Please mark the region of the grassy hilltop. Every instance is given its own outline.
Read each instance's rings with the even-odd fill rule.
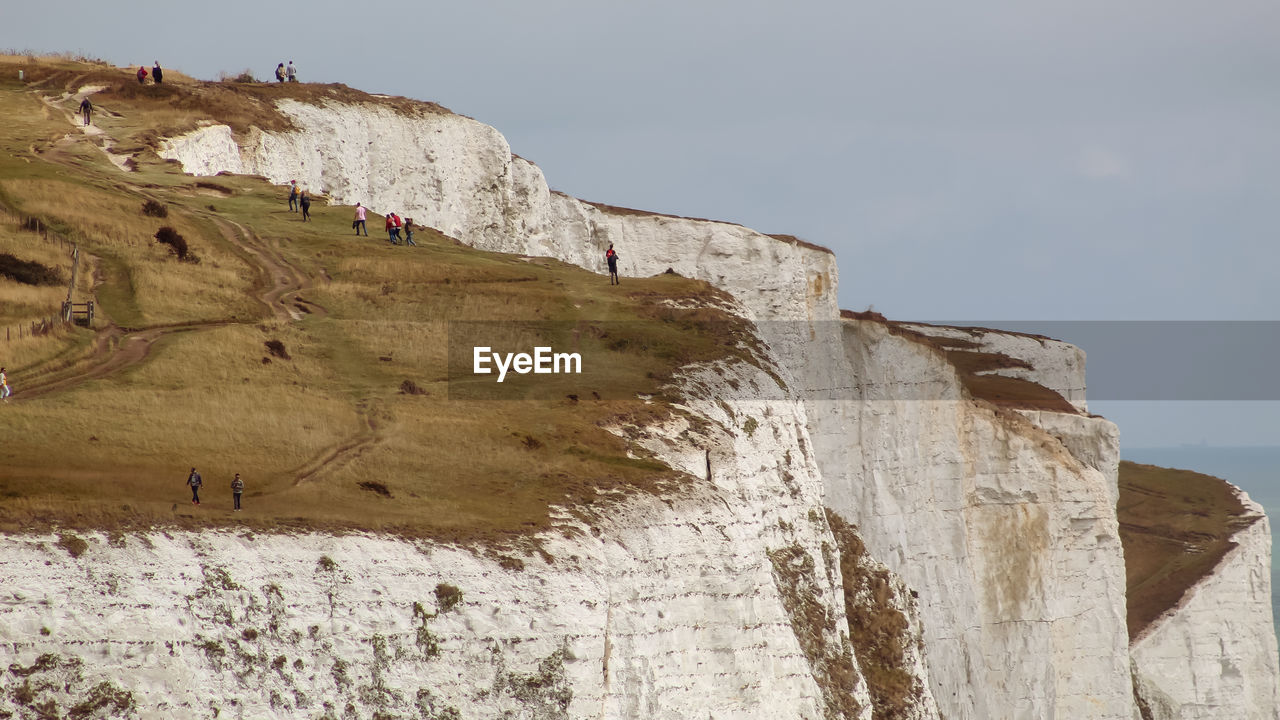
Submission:
[[[464,541],[515,539],[549,527],[553,503],[584,511],[630,492],[678,486],[682,478],[602,428],[671,413],[662,385],[684,363],[747,355],[743,322],[709,307],[725,297],[705,284],[667,274],[611,287],[605,278],[559,262],[476,251],[426,228],[416,233],[419,248],[389,246],[379,216],[369,213],[370,238],[351,236],[352,207],[312,204],[313,224],[286,209],[286,191],[257,177],[225,176],[197,180],[153,154],[158,139],[211,118],[237,125],[285,126],[268,102],[277,96],[322,97],[390,103],[406,112],[443,112],[435,106],[372,98],[340,86],[204,83],[167,71],[164,86],[139,86],[129,70],[70,60],[2,57],[0,66],[0,254],[53,271],[57,284],[33,285],[0,275],[0,365],[7,366],[15,396],[0,411],[0,530],[91,527],[119,530],[164,525],[378,530]],[[586,374],[559,377],[535,399],[464,399],[448,383],[448,332],[460,321],[552,322],[552,330],[511,330],[510,343],[535,338],[582,353]],[[42,224],[79,245],[82,260],[73,299],[98,303],[93,328],[59,325],[49,334],[5,340],[5,329],[57,314],[71,273],[67,248],[29,229]],[[93,134],[85,133],[75,112],[84,86],[96,86]],[[196,261],[182,260],[153,236],[167,226],[183,237]],[[194,464],[206,479],[202,507],[193,507],[183,481]],[[245,512],[232,515],[228,485],[235,471],[246,479]],[[104,140],[133,170],[123,172],[103,151]],[[147,203],[164,207],[166,218],[143,213]]]

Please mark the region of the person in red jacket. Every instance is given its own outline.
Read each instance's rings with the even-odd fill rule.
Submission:
[[[139,66],[137,73],[137,79],[140,84],[144,84],[148,73],[144,66]]]
[[[399,217],[393,212],[386,215],[386,228],[389,234],[389,242],[394,245],[399,245],[399,239],[401,224]]]
[[[611,242],[605,254],[609,272],[611,285],[620,284],[617,267],[618,255]]]

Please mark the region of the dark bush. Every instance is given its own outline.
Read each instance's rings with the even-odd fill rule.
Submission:
[[[154,236],[157,241],[161,243],[169,246],[180,260],[185,260],[188,256],[188,247],[185,238],[176,232],[172,227],[166,226],[160,228]]]
[[[291,357],[282,342],[276,339],[272,339],[265,342],[264,344],[270,354],[278,358],[286,360],[291,360]]]
[[[419,395],[424,395],[428,392],[419,386],[413,381],[409,379],[405,379],[400,386],[400,394]]]
[[[9,254],[0,254],[0,276],[7,277],[15,281],[28,285],[58,285],[62,283],[60,276],[56,269],[47,267],[37,262],[21,260]]]
[[[144,215],[159,218],[168,218],[168,212],[167,206],[155,200],[149,199],[142,205],[142,211]]]
[[[435,592],[438,608],[438,613],[443,614],[449,612],[463,602],[463,592],[457,587],[449,584],[441,583],[436,586]]]
[[[387,498],[393,498],[392,494],[386,485],[382,483],[374,481],[363,481],[358,482],[358,486],[365,490],[372,492]]]

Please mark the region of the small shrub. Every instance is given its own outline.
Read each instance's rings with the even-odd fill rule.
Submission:
[[[267,341],[264,343],[269,353],[278,358],[286,360],[291,360],[291,357],[282,342],[276,339],[272,339]]]
[[[448,584],[441,583],[436,586],[435,593],[437,601],[438,611],[441,614],[449,612],[463,602],[463,593],[458,587]]]
[[[64,533],[59,536],[57,545],[63,548],[74,558],[79,558],[88,548],[88,543],[76,535],[68,533]]]
[[[37,262],[21,260],[12,255],[0,253],[0,276],[7,277],[17,282],[32,286],[47,285],[60,285],[62,281],[56,269],[47,267]]]
[[[242,632],[242,638],[247,641],[252,641],[256,640],[259,634],[257,630],[253,628],[245,628]]]
[[[160,228],[154,236],[157,241],[161,243],[169,246],[180,260],[187,260],[188,252],[188,246],[185,239],[171,227],[165,226]]]
[[[166,205],[157,201],[149,198],[142,206],[142,211],[144,215],[159,218],[167,218],[169,213]]]
[[[224,82],[249,83],[258,82],[250,69],[246,69],[233,76],[227,73],[221,73],[221,80]]]
[[[419,395],[423,395],[427,394],[427,391],[419,386],[414,381],[407,379],[400,384],[400,394]]]
[[[758,421],[753,417],[748,417],[744,424],[743,429],[750,438],[758,427]]]

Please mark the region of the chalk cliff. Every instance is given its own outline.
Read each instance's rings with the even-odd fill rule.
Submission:
[[[1022,335],[895,324],[839,314],[835,256],[790,237],[762,235],[738,225],[637,212],[593,204],[550,191],[538,167],[514,155],[498,131],[462,116],[365,104],[280,102],[295,131],[236,134],[217,124],[166,142],[160,152],[194,173],[240,172],[299,182],[340,202],[400,212],[479,248],[555,257],[599,271],[609,242],[619,245],[624,276],[673,270],[732,292],[765,341],[787,388],[742,368],[694,368],[683,380],[692,396],[690,412],[717,429],[690,441],[690,427],[624,428],[677,468],[708,481],[701,494],[662,502],[638,499],[611,522],[547,540],[556,562],[516,572],[457,548],[418,547],[378,538],[243,538],[217,534],[90,543],[95,568],[151,566],[152,577],[116,570],[114,587],[53,548],[51,539],[6,539],[6,577],[26,577],[3,617],[4,637],[48,628],[50,635],[7,646],[22,668],[72,638],[132,669],[159,668],[170,649],[146,639],[172,637],[176,652],[216,671],[187,678],[192,691],[154,689],[151,712],[235,696],[238,717],[294,716],[304,697],[381,698],[401,712],[423,697],[422,717],[447,717],[440,708],[472,701],[483,717],[520,707],[534,716],[1048,718],[1279,717],[1275,644],[1266,597],[1265,519],[1244,532],[1240,544],[1173,615],[1130,647],[1125,621],[1125,573],[1115,513],[1117,434],[1112,423],[1085,415],[1084,353],[1064,343]],[[895,664],[910,697],[895,706],[872,697],[872,651],[861,647],[850,603],[880,594],[884,612],[902,621]],[[991,404],[974,389],[973,378],[994,374],[1036,383],[1063,396],[1060,406]],[[277,558],[289,609],[275,631],[237,640],[243,621],[266,626],[275,590],[247,556]],[[30,610],[86,577],[103,590],[80,607]],[[466,602],[437,616],[429,591],[442,582],[462,588]],[[856,526],[868,557],[846,563],[839,553],[842,522]],[[1001,359],[1000,367],[966,375],[953,351]],[[229,607],[230,618],[200,616],[202,591]],[[415,643],[422,629],[437,638],[444,662],[431,660]],[[886,578],[859,588],[850,577],[879,562]],[[285,669],[268,668],[267,658],[285,657]],[[355,663],[341,682],[337,661]],[[1212,611],[1235,602],[1249,612]],[[237,675],[232,659],[256,669]]]

